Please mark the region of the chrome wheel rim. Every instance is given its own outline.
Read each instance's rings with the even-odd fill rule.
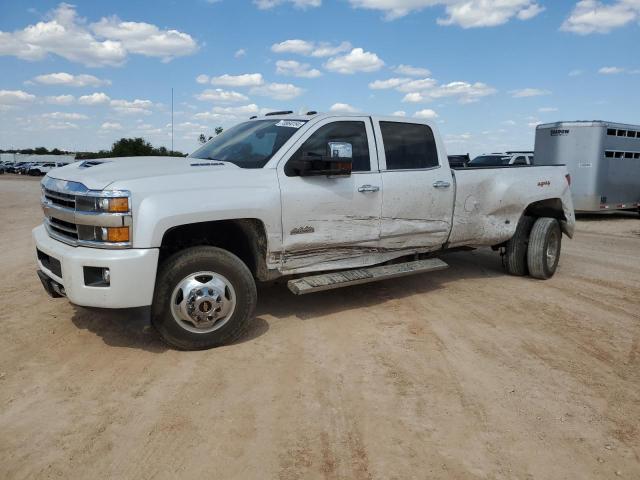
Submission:
[[[556,230],[551,233],[547,246],[546,257],[548,266],[551,267],[555,264],[558,255],[559,245],[559,236]]]
[[[171,296],[171,312],[177,323],[184,329],[194,333],[209,333],[223,327],[229,320],[235,311],[236,303],[236,294],[232,284],[223,276],[215,272],[207,271],[201,271],[189,275],[181,280],[175,288]]]

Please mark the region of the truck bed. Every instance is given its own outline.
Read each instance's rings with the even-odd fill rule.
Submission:
[[[566,168],[562,166],[522,166],[477,167],[453,169],[453,174],[456,185],[456,193],[451,233],[447,244],[451,247],[466,245],[475,246],[488,246],[500,244],[513,236],[520,217],[527,206],[540,197],[540,191],[544,190],[548,198],[568,198],[569,185],[566,176]],[[573,220],[573,210],[566,209],[565,215]]]

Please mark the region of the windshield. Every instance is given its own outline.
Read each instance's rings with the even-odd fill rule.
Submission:
[[[474,158],[470,163],[469,161],[469,166],[504,166],[509,164],[511,158],[510,156],[494,155],[484,155]]]
[[[306,121],[280,120],[273,119],[245,122],[237,125],[225,131],[208,142],[189,156],[195,158],[229,162],[243,168],[262,168],[282,146]]]

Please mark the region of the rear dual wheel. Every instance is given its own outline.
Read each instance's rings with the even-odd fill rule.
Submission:
[[[562,233],[558,221],[553,218],[544,217],[536,220],[531,231],[529,238],[529,245],[527,251],[527,263],[530,275],[535,278],[540,279],[550,279],[554,274],[558,265],[561,249],[561,245]]]
[[[557,268],[560,256],[562,235],[559,223],[555,218],[544,217],[538,218],[523,216],[519,222],[514,235],[507,243],[503,257],[503,265],[508,273],[518,276],[529,275],[538,279],[548,279],[553,276]]]

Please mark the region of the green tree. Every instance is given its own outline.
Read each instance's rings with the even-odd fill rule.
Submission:
[[[116,157],[141,156],[149,156],[154,155],[154,148],[150,143],[142,138],[138,137],[139,138],[122,138],[113,144],[111,150],[111,155],[109,156]]]

